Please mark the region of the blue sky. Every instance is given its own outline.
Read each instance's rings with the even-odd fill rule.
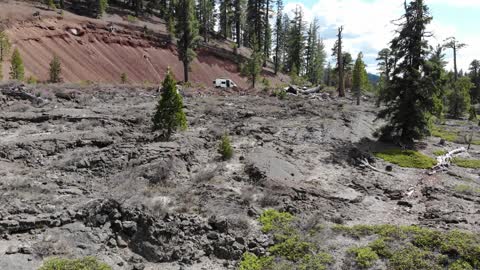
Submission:
[[[377,73],[375,60],[377,52],[381,49],[388,46],[388,43],[394,35],[395,26],[391,24],[391,20],[396,19],[403,14],[403,0],[284,0],[286,12],[294,9],[296,5],[303,6],[306,20],[311,21],[315,16],[319,19],[321,30],[321,35],[325,42],[327,54],[331,56],[331,49],[335,40],[336,30],[340,24],[344,26],[345,37],[344,41],[345,45],[344,50],[349,51],[355,58],[359,51],[363,52],[368,71],[373,73]],[[435,46],[450,36],[454,36],[460,41],[469,45],[458,53],[458,61],[459,69],[467,70],[470,62],[474,59],[480,59],[480,0],[425,0],[433,17],[433,22],[429,25],[429,29],[434,35],[430,40],[430,45]],[[449,63],[448,69],[453,67],[453,57],[451,52],[446,52]]]

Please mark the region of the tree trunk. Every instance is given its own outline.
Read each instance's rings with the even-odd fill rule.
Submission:
[[[361,93],[361,88],[357,88],[359,89],[356,89],[357,101],[357,105],[360,105]]]
[[[252,88],[255,88],[256,80],[256,76],[253,76],[252,79]]]
[[[184,61],[183,63],[184,67],[184,82],[188,82],[189,81],[188,74],[189,76],[188,71],[189,63],[188,61]]]
[[[458,79],[457,64],[456,48],[456,44],[453,45],[454,59],[454,76],[456,82]]]
[[[339,97],[345,97],[345,89],[344,70],[343,64],[342,45],[342,35],[343,27],[338,28],[338,49],[337,54],[338,62],[339,76],[339,80],[338,91]]]

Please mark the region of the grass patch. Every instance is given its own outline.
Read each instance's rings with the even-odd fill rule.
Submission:
[[[436,163],[435,159],[427,156],[419,152],[411,150],[391,149],[381,152],[374,153],[375,156],[389,162],[397,165],[401,167],[416,168],[426,169],[433,167]]]
[[[43,264],[38,270],[112,270],[112,268],[106,264],[97,260],[95,257],[84,257],[86,258],[77,259],[53,258],[46,260]]]
[[[447,141],[454,142],[456,142],[457,141],[459,136],[457,131],[448,131],[442,128],[435,126],[431,129],[431,134],[432,136],[441,138]]]
[[[458,158],[454,158],[453,161],[454,164],[460,167],[467,168],[471,168],[475,169],[480,168],[480,160],[466,159]]]
[[[273,263],[273,257],[270,256],[266,257],[258,257],[251,253],[247,252],[243,254],[242,259],[239,266],[239,270],[259,270],[266,269],[270,268]]]
[[[474,188],[468,185],[460,184],[458,186],[457,184],[454,188],[455,191],[461,193],[472,195],[476,194],[480,194],[480,188]]]
[[[442,156],[448,153],[448,151],[444,150],[437,150],[432,153],[436,156]]]

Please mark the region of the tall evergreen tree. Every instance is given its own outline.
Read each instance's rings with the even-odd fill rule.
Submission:
[[[271,29],[269,21],[270,17],[270,0],[263,0],[267,3],[265,5],[264,18],[264,43],[263,52],[264,66],[266,66],[266,61],[270,58],[271,42]]]
[[[305,44],[304,29],[305,27],[303,19],[303,12],[300,6],[297,5],[294,12],[294,17],[290,24],[289,30],[287,38],[287,50],[286,70],[290,73],[297,75],[297,76],[301,74],[303,68],[304,42]]]
[[[354,68],[353,72],[352,87],[354,92],[355,92],[357,100],[357,105],[360,105],[361,91],[363,89],[365,89],[365,85],[368,83],[368,79],[366,71],[365,64],[363,61],[363,54],[364,53],[360,52],[357,57]]]
[[[314,54],[311,66],[311,70],[308,76],[309,81],[314,85],[318,85],[322,82],[323,78],[325,61],[326,55],[323,42],[321,39],[318,39],[316,43],[315,48]]]
[[[252,83],[252,88],[255,88],[257,79],[260,74],[262,67],[261,66],[263,61],[260,47],[256,44],[255,40],[254,39],[254,44],[250,58],[248,60],[245,68],[246,68],[245,72]]]
[[[198,13],[198,20],[200,23],[199,31],[203,37],[204,41],[204,42],[208,42],[210,32],[212,32],[214,28],[215,23],[214,18],[214,11],[215,1],[213,0],[199,0],[198,3],[198,9],[197,7]]]
[[[387,120],[388,122],[382,129],[382,138],[393,140],[405,145],[412,145],[415,140],[421,138],[429,133],[428,124],[430,117],[434,112],[435,108],[435,96],[438,96],[438,91],[435,87],[433,82],[425,78],[423,72],[425,68],[429,52],[426,38],[428,35],[426,27],[432,20],[428,9],[423,0],[413,0],[408,5],[405,1],[405,13],[399,20],[399,30],[397,30],[397,36],[392,40],[390,49],[395,52],[398,63],[392,73],[392,77],[387,87],[387,91],[383,99],[386,104],[386,108],[380,111],[378,116]]]
[[[162,130],[164,139],[169,140],[174,131],[179,130],[185,130],[187,127],[187,122],[185,113],[183,111],[183,100],[181,95],[177,91],[176,86],[176,82],[169,68],[162,84],[162,91],[161,98],[157,104],[156,111],[153,117],[153,130]]]
[[[222,36],[226,39],[231,39],[232,37],[233,13],[234,15],[233,9],[233,5],[232,0],[221,0],[220,3],[219,9],[220,11],[219,15],[220,19],[220,32]]]
[[[178,4],[177,17],[176,32],[178,39],[177,45],[179,53],[179,59],[183,62],[184,70],[184,81],[188,82],[188,78],[189,66],[191,62],[196,56],[194,49],[196,46],[199,38],[198,33],[198,23],[196,19],[194,9],[195,9],[194,0],[180,0]]]
[[[344,66],[344,61],[343,57],[344,55],[342,51],[342,43],[343,39],[342,36],[343,30],[343,26],[342,26],[338,28],[337,40],[334,46],[333,51],[333,56],[336,57],[337,62],[338,80],[338,93],[339,97],[344,97],[345,95],[345,84],[344,71],[345,73]]]
[[[282,0],[277,0],[276,21],[274,30],[275,38],[275,46],[274,67],[274,71],[275,75],[277,74],[281,67],[283,50],[284,50],[285,35],[283,24],[283,4]]]
[[[0,31],[0,61],[4,61],[5,57],[9,54],[11,48],[11,44],[8,37],[4,31]]]
[[[244,30],[245,20],[245,11],[244,13],[245,7],[245,0],[234,0],[235,6],[234,16],[235,32],[235,37],[237,46],[239,49],[242,45],[242,31]]]
[[[57,83],[61,82],[61,64],[60,60],[58,56],[54,55],[54,56],[50,64],[49,73],[50,74],[49,81],[52,83]]]
[[[24,78],[24,68],[23,61],[19,52],[18,48],[15,48],[12,55],[11,60],[10,75],[10,79],[22,81]]]
[[[317,32],[319,27],[318,26],[318,21],[316,17],[310,24],[309,29],[307,35],[307,39],[305,51],[305,66],[306,74],[309,79],[314,70],[313,64],[317,48],[317,41],[318,37]]]
[[[474,85],[474,86],[471,91],[471,94],[472,102],[480,102],[480,61],[478,60],[473,60],[470,65],[470,76],[471,80]]]
[[[455,37],[450,37],[446,39],[444,46],[453,50],[454,62],[454,71],[455,81],[457,81],[459,76],[458,74],[457,67],[457,53],[458,51],[466,46],[466,44],[458,42]]]
[[[463,115],[470,110],[471,103],[470,96],[470,89],[474,86],[471,82],[469,77],[462,77],[455,81],[453,85],[453,90],[449,93],[448,97],[449,107],[449,111],[450,115],[454,118],[459,118],[463,116]]]
[[[325,70],[325,73],[324,78],[326,79],[324,79],[326,86],[332,86],[332,82],[331,77],[332,69],[331,64],[332,63],[328,62],[327,67]]]

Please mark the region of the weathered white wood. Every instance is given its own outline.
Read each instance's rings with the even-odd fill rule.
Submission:
[[[446,170],[449,165],[450,167],[451,162],[455,155],[459,154],[463,152],[465,152],[468,150],[464,147],[460,147],[462,148],[455,149],[451,151],[444,155],[440,156],[437,157],[437,164],[432,168],[432,172],[429,174],[433,174],[440,170]]]

